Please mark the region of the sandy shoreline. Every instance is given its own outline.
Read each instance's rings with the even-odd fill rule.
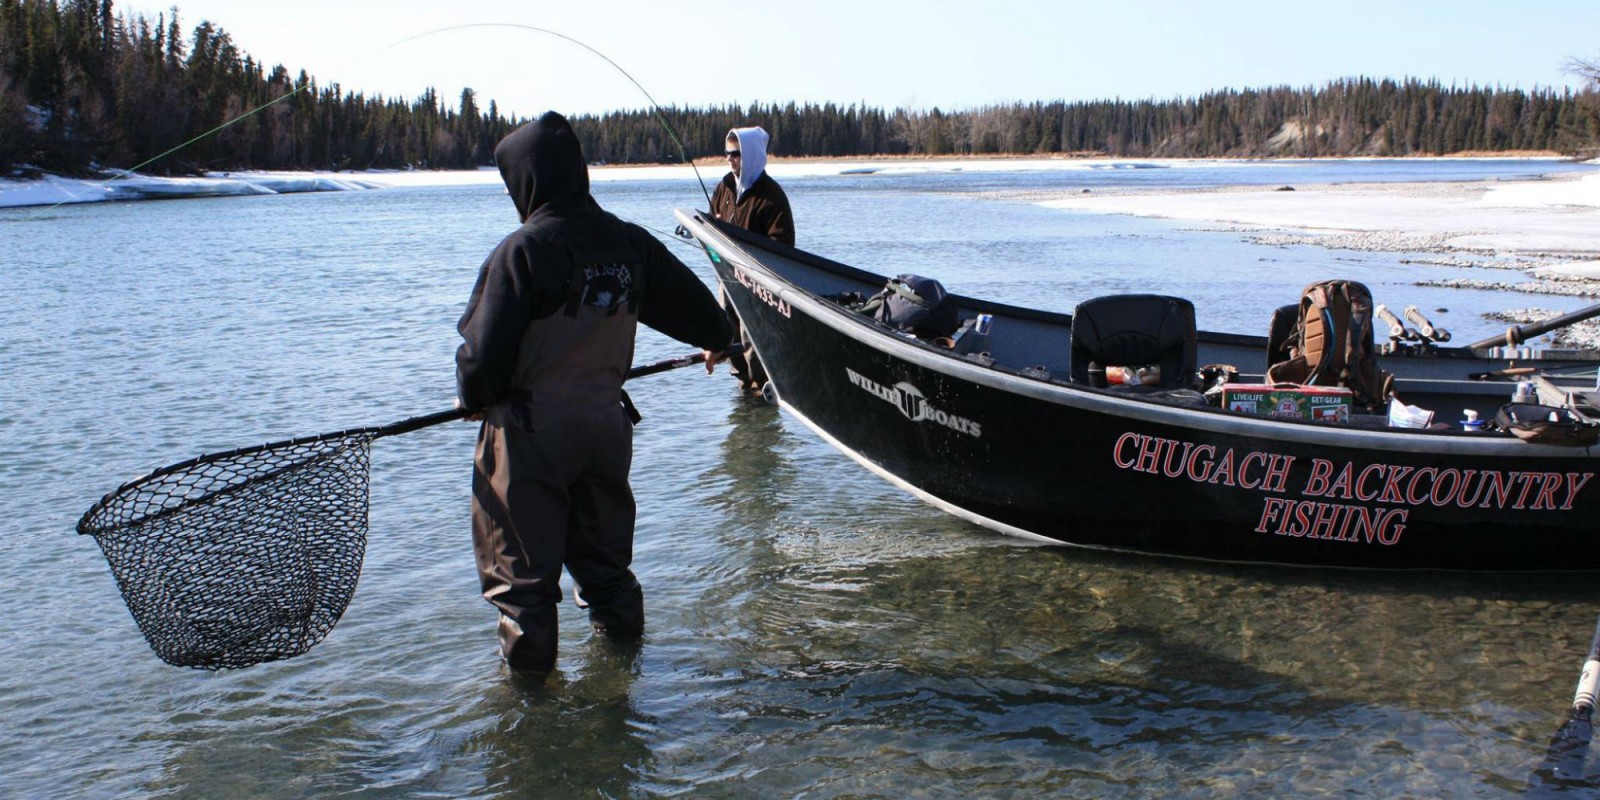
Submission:
[[[1050,195],[1042,193],[1009,195],[1053,208],[1175,219],[1244,229],[1301,231],[1309,243],[1352,249],[1495,255],[1550,262],[1595,261],[1600,256],[1600,174],[1552,176],[1535,180],[1303,185],[1189,190],[1101,190]]]
[[[1337,249],[1418,254],[1409,262],[1485,269],[1482,280],[1425,282],[1420,285],[1457,286],[1512,292],[1600,298],[1600,174],[1582,174],[1519,181],[1341,184],[1187,190],[1113,190],[1070,193],[993,193],[998,197],[1080,212],[1121,214],[1188,221],[1200,229],[1241,232],[1257,243],[1270,246],[1311,245]],[[1539,311],[1509,312],[1508,322],[1533,321]],[[1520,271],[1533,280],[1506,280],[1495,271]],[[1572,332],[1599,341],[1594,332]]]

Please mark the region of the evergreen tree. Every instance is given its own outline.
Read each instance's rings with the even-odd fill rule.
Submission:
[[[111,0],[0,0],[0,174],[11,174],[20,164],[61,173],[132,167],[162,173],[241,168],[472,168],[490,163],[493,145],[521,121],[503,116],[492,98],[485,112],[475,91],[464,87],[454,108],[429,86],[415,101],[349,92],[239,51],[223,27],[204,19],[185,35],[177,6],[154,17],[116,15]],[[783,104],[622,110],[573,118],[588,155],[599,163],[667,163],[718,155],[727,129],[762,124],[779,156],[1090,154],[1123,157],[1399,156],[1518,150],[1591,151],[1600,143],[1600,65],[1576,60],[1568,68],[1588,82],[1581,92],[1445,86],[1433,81],[1347,78],[1320,87],[1225,89],[1194,98],[1028,102],[960,110],[881,109],[861,104]]]

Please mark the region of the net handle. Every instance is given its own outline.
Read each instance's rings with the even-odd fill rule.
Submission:
[[[458,408],[445,411],[413,417],[375,429],[372,435],[374,439],[411,432],[435,425],[461,419],[468,415],[470,411],[463,408]]]
[[[121,494],[149,481],[203,463],[264,451],[338,438],[362,435],[374,439],[406,433],[467,417],[472,411],[458,408],[409,418],[386,426],[357,428],[207,454],[155,470],[127,483],[108,493],[92,506],[78,522],[77,533],[93,535],[102,531],[89,523],[97,513]],[[705,362],[705,352],[697,352],[634,367],[626,375],[627,380]],[[744,345],[736,343],[717,354],[718,360],[744,350]]]
[[[373,439],[407,433],[436,425],[461,419],[473,412],[466,409],[458,408],[414,417],[371,430]],[[672,370],[703,362],[707,359],[704,351],[665,359],[649,364],[632,367],[626,374],[625,381]],[[719,361],[731,355],[742,352],[745,348],[742,343],[734,343],[716,355]]]

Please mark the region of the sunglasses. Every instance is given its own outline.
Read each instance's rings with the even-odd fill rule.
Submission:
[[[741,151],[739,150],[726,151],[725,156],[729,158],[741,158]]]

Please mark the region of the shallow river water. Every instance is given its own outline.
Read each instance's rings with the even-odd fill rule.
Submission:
[[[1241,796],[1495,797],[1519,793],[1564,715],[1600,605],[1594,577],[1352,573],[1222,566],[1019,544],[926,507],[873,477],[773,407],[738,398],[731,378],[680,369],[629,387],[646,419],[636,432],[637,564],[650,611],[647,641],[634,653],[592,639],[577,609],[564,605],[560,673],[542,688],[511,681],[497,660],[493,610],[477,596],[467,516],[473,427],[451,423],[374,444],[370,539],[362,579],[347,614],[323,643],[299,658],[219,674],[167,667],[144,644],[93,541],[72,532],[79,515],[106,491],[152,467],[243,445],[401,419],[451,406],[455,326],[482,257],[515,220],[498,188],[452,187],[0,211],[0,504],[6,523],[0,554],[0,797],[1208,797]],[[817,177],[787,181],[804,247],[878,272],[935,275],[953,291],[1064,311],[1098,293],[1152,289],[1193,298],[1203,327],[1263,334],[1271,311],[1318,277],[1357,277],[1388,305],[1451,309],[1439,323],[1473,338],[1501,329],[1479,312],[1532,305],[1569,311],[1585,301],[1413,287],[1414,280],[1474,277],[1468,269],[1401,264],[1405,255],[1270,247],[1156,220],[1074,214],[982,195],[1009,189],[1518,177],[1577,167],[1531,162],[1376,162],[1189,169]],[[673,207],[704,204],[698,187],[659,180],[596,183],[602,205],[665,233]],[[641,364],[690,349],[651,333],[641,339]],[[674,250],[709,282],[703,256],[674,244]]]

